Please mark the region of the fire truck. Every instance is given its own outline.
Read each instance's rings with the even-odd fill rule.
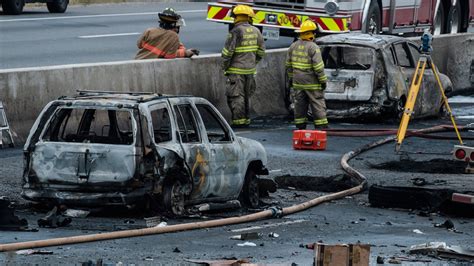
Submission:
[[[231,9],[238,4],[247,4],[252,6],[256,14],[253,20],[253,24],[262,30],[265,39],[277,39],[281,36],[294,36],[294,31],[305,19],[310,19],[317,23],[319,34],[341,33],[351,31],[372,32],[376,33],[413,35],[422,32],[426,29],[430,29],[435,35],[442,34],[464,32],[474,32],[474,0],[298,0],[276,1],[269,0],[265,1],[221,1],[208,4],[207,20],[232,25]]]

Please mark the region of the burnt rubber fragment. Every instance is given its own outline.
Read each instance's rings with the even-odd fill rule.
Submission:
[[[432,211],[438,210],[441,206],[449,201],[454,191],[449,189],[430,189],[415,187],[404,187],[372,185],[369,189],[369,202],[372,206],[377,207],[393,208],[414,209]]]
[[[0,230],[16,231],[25,230],[28,228],[28,223],[26,219],[21,219],[14,214],[14,208],[10,207],[11,203],[9,200],[4,199],[0,199]]]

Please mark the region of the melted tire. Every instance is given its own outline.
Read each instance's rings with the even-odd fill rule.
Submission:
[[[444,204],[450,201],[451,196],[454,191],[447,189],[430,189],[411,187],[388,187],[373,185],[369,189],[369,203],[374,207],[393,208],[412,209],[427,210],[432,211],[437,210]]]
[[[52,2],[47,2],[47,7],[49,12],[52,13],[64,13],[66,10],[69,3],[69,0],[56,0]]]
[[[164,186],[163,190],[162,199],[163,206],[166,212],[176,216],[180,216],[185,214],[185,197],[183,191],[183,187],[180,181],[176,180],[177,181],[171,182]]]
[[[259,207],[260,197],[258,180],[256,175],[253,171],[252,169],[248,169],[245,178],[244,184],[241,193],[239,197],[240,201],[243,205],[244,206],[250,208],[257,208]]]
[[[5,14],[10,15],[18,15],[22,13],[24,5],[24,1],[22,0],[2,0],[2,9]]]

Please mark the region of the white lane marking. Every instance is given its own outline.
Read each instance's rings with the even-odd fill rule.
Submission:
[[[97,17],[111,17],[130,16],[151,15],[155,15],[158,13],[156,12],[143,12],[141,13],[132,13],[110,14],[91,15],[73,16],[66,16],[56,17],[36,18],[32,18],[12,19],[0,20],[0,23],[5,22],[11,22],[32,21],[52,20],[71,19],[96,18]],[[208,11],[204,9],[202,10],[192,10],[176,11],[179,13],[195,13]]]
[[[261,229],[265,228],[281,226],[282,225],[286,225],[300,223],[308,221],[308,220],[301,219],[299,220],[290,221],[284,222],[271,224],[267,224],[260,226],[256,226],[244,228],[231,230],[231,232],[241,232],[245,231]]]
[[[78,36],[78,38],[86,39],[93,38],[111,37],[122,36],[138,35],[142,34],[137,32],[133,32],[131,33],[121,33],[111,34],[93,35],[88,35]]]

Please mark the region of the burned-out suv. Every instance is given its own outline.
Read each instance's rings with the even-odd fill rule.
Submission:
[[[269,173],[265,167],[267,160],[266,152],[260,142],[236,136],[216,108],[205,99],[193,97],[164,96],[145,93],[122,93],[83,91],[73,97],[64,97],[49,103],[37,118],[24,147],[25,163],[23,197],[29,200],[79,206],[135,205],[148,197],[159,200],[163,209],[176,214],[182,214],[186,205],[215,201],[220,202],[239,199],[249,206],[256,207],[259,201],[257,175]]]

